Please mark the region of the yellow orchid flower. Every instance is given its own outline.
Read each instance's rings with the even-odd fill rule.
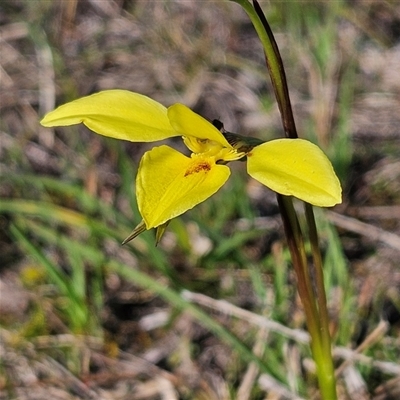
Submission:
[[[82,123],[95,132],[108,137],[136,142],[148,142],[161,140],[176,136],[181,136],[185,144],[193,154],[189,157],[166,145],[155,147],[143,155],[139,167],[136,180],[136,192],[139,210],[143,220],[125,242],[147,229],[157,228],[157,237],[160,238],[170,220],[182,214],[216,193],[225,183],[230,175],[229,162],[247,158],[247,168],[249,175],[271,189],[284,195],[291,195],[317,206],[328,207],[341,202],[341,189],[339,181],[330,162],[322,151],[313,143],[300,139],[280,139],[264,142],[226,132],[219,121],[214,125],[182,104],[177,103],[167,108],[146,96],[124,90],[106,90],[68,103],[47,114],[40,123],[45,127],[66,126]]]

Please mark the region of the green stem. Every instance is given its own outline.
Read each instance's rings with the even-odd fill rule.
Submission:
[[[303,238],[297,216],[294,209],[291,197],[283,196],[278,194],[277,198],[281,213],[289,249],[291,254],[293,266],[296,273],[298,284],[298,289],[304,308],[306,315],[308,329],[311,336],[312,342],[315,342],[315,338],[319,336],[320,329],[318,315],[318,310],[315,302],[314,295],[307,265],[307,260],[305,252]]]
[[[336,400],[336,386],[331,351],[331,344],[328,326],[328,316],[326,306],[326,299],[323,281],[322,259],[320,255],[318,243],[318,238],[315,224],[309,223],[315,227],[315,229],[310,229],[310,238],[313,249],[313,257],[316,270],[316,277],[317,295],[315,295],[311,281],[310,272],[305,253],[303,237],[293,205],[292,199],[286,196],[278,195],[278,200],[284,225],[287,240],[297,278],[298,290],[303,305],[307,323],[307,327],[311,337],[311,341],[310,345],[313,357],[317,367],[317,375],[321,394],[323,399],[330,400]],[[307,220],[311,216],[308,209]],[[312,210],[311,206],[307,204],[306,207]]]
[[[247,0],[230,0],[241,5],[250,18],[262,44],[264,49],[267,65],[280,112],[283,125],[286,136],[292,138],[297,138],[296,128],[291,106],[289,94],[285,72],[279,50],[268,23],[258,3],[254,1],[254,6]]]
[[[320,251],[318,235],[313,210],[310,204],[305,203],[305,212],[307,221],[315,271],[315,280],[317,293],[316,297],[317,299],[320,322],[321,350],[321,360],[317,364],[322,371],[328,386],[335,387],[335,378],[334,367],[331,352],[331,338],[329,330],[329,319],[324,281],[322,256]],[[336,395],[336,390],[334,394]]]
[[[307,325],[311,338],[311,348],[314,360],[317,366],[317,375],[322,398],[328,400],[337,400],[336,385],[331,350],[331,339],[329,333],[329,321],[326,304],[326,299],[323,276],[322,259],[319,247],[317,231],[312,206],[306,203],[306,216],[309,232],[315,270],[316,294],[313,288],[310,270],[308,266],[304,245],[303,237],[295,210],[291,198],[277,194],[278,202],[284,225],[289,248],[297,277],[299,294],[305,310]],[[280,53],[272,32],[262,10],[257,1],[253,0],[254,7],[248,0],[231,0],[241,5],[248,15],[253,24],[262,43],[270,76],[281,115],[282,122],[286,137],[298,138],[290,100],[285,72]]]

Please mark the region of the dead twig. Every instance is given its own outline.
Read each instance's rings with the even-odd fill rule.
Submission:
[[[374,226],[360,221],[354,218],[349,217],[341,215],[337,213],[331,211],[326,213],[328,220],[338,227],[342,228],[347,230],[367,237],[372,240],[381,242],[395,249],[400,251],[400,237],[397,235]]]
[[[182,297],[189,301],[196,303],[202,306],[210,308],[226,315],[229,315],[243,320],[249,323],[269,330],[280,334],[299,343],[309,343],[310,338],[307,332],[299,329],[292,329],[280,324],[265,317],[240,308],[224,300],[216,300],[202,294],[191,292],[186,290],[182,292]],[[379,361],[359,353],[369,346],[372,340],[376,343],[377,337],[381,338],[384,330],[387,329],[387,322],[381,321],[375,329],[361,345],[355,350],[342,347],[337,347],[333,348],[333,355],[337,358],[348,359],[352,362],[357,362],[365,365],[369,365],[385,373],[396,375],[400,375],[400,364],[389,362]]]

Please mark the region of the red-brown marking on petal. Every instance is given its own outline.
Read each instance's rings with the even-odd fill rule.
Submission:
[[[203,161],[203,162],[192,164],[187,170],[184,175],[185,177],[191,174],[196,173],[203,171],[207,171],[211,170],[211,165],[207,162]]]

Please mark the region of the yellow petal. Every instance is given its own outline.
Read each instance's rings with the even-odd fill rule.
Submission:
[[[230,174],[229,168],[223,165],[217,165],[212,158],[207,158],[196,156],[190,158],[167,146],[159,146],[145,153],[140,163],[136,184],[136,192],[139,209],[148,229],[158,226],[183,213],[212,196],[226,181]]]
[[[202,140],[206,139],[220,143],[223,147],[232,148],[232,147],[219,130],[204,118],[194,112],[183,104],[177,103],[168,108],[168,116],[172,126],[180,135],[185,136],[194,137]]]
[[[330,162],[320,148],[308,141],[300,139],[278,139],[257,146],[247,155],[248,159],[247,166],[248,172],[252,177],[271,189],[283,195],[291,195],[314,205],[324,207],[332,206],[341,202],[341,186]]]
[[[179,135],[171,126],[167,114],[167,109],[161,104],[144,95],[124,90],[106,90],[65,104],[50,112],[42,119],[41,124],[47,127],[66,126],[83,123],[90,129],[101,135],[123,140],[151,142]]]

